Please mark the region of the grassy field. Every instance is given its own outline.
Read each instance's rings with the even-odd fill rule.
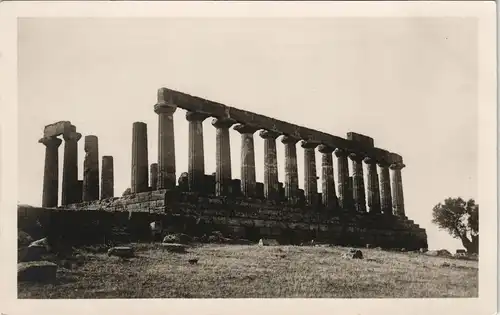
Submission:
[[[144,244],[132,244],[138,257],[124,260],[101,253],[82,252],[83,264],[59,269],[56,283],[48,284],[18,283],[18,298],[251,298],[292,297],[329,298],[400,298],[443,297],[478,297],[478,262],[426,256],[422,254],[389,252],[375,249],[362,249],[364,259],[347,259],[340,256],[348,249],[339,247],[260,246],[252,245],[203,245],[191,247],[186,254],[166,252],[156,245]],[[192,258],[199,258],[199,263],[191,265],[187,262]]]

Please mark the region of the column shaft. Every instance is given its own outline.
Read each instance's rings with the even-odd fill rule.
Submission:
[[[254,143],[253,134],[259,129],[253,126],[239,124],[234,127],[236,131],[240,132],[241,136],[241,190],[243,195],[247,197],[256,197],[256,184],[255,161]]]
[[[369,213],[381,213],[380,200],[379,182],[378,178],[376,162],[374,159],[366,157],[364,160],[367,165],[367,185],[366,189],[367,195],[367,204]]]
[[[320,145],[318,148],[319,152],[322,153],[322,202],[323,206],[327,209],[335,209],[337,205],[337,199],[335,189],[334,173],[333,164],[333,158],[332,156],[333,148],[324,145]]]
[[[85,154],[83,176],[83,186],[82,197],[83,201],[91,201],[99,199],[99,161],[98,142],[98,137],[93,135],[89,135],[84,138],[85,143],[84,146]]]
[[[58,149],[63,140],[54,137],[53,137],[39,139],[39,143],[45,144],[45,158],[44,173],[43,184],[42,207],[57,207],[58,203],[58,178],[59,174],[58,169]]]
[[[112,198],[114,197],[114,165],[112,156],[102,156],[101,175],[101,199]]]
[[[285,196],[289,202],[294,203],[298,201],[298,172],[297,161],[296,144],[299,139],[286,135],[281,140],[284,145],[285,149]]]
[[[152,163],[150,166],[150,180],[151,190],[154,191],[158,189],[157,187],[158,181],[158,164],[156,163]]]
[[[395,163],[390,166],[391,172],[391,188],[392,194],[393,214],[397,216],[404,217],[405,215],[404,199],[403,194],[402,178],[401,171],[405,166],[403,163]]]
[[[352,162],[353,170],[353,195],[354,207],[357,212],[366,212],[366,203],[364,183],[363,169],[363,165],[362,163],[363,157],[357,154],[351,153],[349,156]]]
[[[389,168],[387,164],[379,164],[380,174],[379,179],[380,193],[380,197],[381,211],[385,214],[392,215],[392,198],[390,180]]]
[[[348,152],[342,149],[338,148],[333,151],[337,158],[337,190],[339,207],[343,209],[351,209],[352,205],[352,196],[349,192],[349,186],[350,177],[349,179],[348,159],[347,161]]]
[[[302,141],[301,145],[304,150],[304,189],[305,201],[310,205],[316,205],[318,192],[317,187],[317,176],[316,167],[315,148],[320,144],[317,143]]]
[[[78,196],[77,192],[78,172],[78,142],[81,137],[81,134],[76,132],[75,126],[71,126],[71,132],[63,135],[64,141],[64,156],[63,167],[62,190],[62,197],[61,204],[66,205],[77,202]]]
[[[229,128],[236,122],[230,119],[219,118],[215,118],[212,120],[212,124],[216,129],[216,174],[215,179],[216,183],[215,192],[217,196],[229,195],[231,192],[231,178],[232,180],[230,145],[230,139]]]
[[[153,110],[158,114],[158,185],[158,189],[171,189],[176,187],[176,173],[175,150],[174,125],[173,114],[177,108],[168,97],[167,93],[167,89],[162,88],[158,90],[158,101]]]
[[[149,184],[148,177],[149,168],[148,157],[147,134],[147,125],[142,122],[133,122],[132,149],[132,154],[131,177],[131,193],[137,193],[144,192],[148,191]]]
[[[264,197],[267,199],[276,201],[279,200],[279,191],[278,174],[277,155],[276,138],[280,135],[277,133],[272,131],[266,130],[260,131],[260,135],[264,140]]]
[[[205,175],[204,158],[203,128],[203,122],[209,115],[193,112],[186,112],[186,118],[189,122],[188,151],[188,175],[189,191],[196,191],[200,192],[204,190],[204,179]]]

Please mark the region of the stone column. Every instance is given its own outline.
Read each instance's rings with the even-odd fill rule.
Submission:
[[[307,204],[314,205],[317,203],[317,197],[318,193],[317,186],[317,174],[316,170],[315,149],[319,144],[314,142],[302,141],[301,145],[304,150],[304,190],[305,200]]]
[[[50,137],[46,138],[42,138],[37,142],[44,144],[46,148],[45,151],[45,158],[44,173],[43,184],[42,207],[57,207],[58,203],[58,178],[59,174],[58,169],[58,149],[62,142],[62,140],[58,138],[54,137]]]
[[[97,136],[93,135],[89,135],[84,137],[84,148],[85,154],[83,176],[83,186],[82,197],[83,201],[91,201],[99,199],[99,159],[98,144],[98,140]]]
[[[352,153],[348,155],[352,162],[353,168],[353,193],[354,209],[358,212],[366,212],[366,204],[364,183],[363,168],[362,159],[363,161],[363,156],[359,154]]]
[[[255,161],[254,142],[253,135],[259,128],[254,126],[239,124],[233,128],[241,134],[241,190],[243,195],[247,197],[255,197],[256,193],[256,184]]]
[[[148,177],[149,168],[148,157],[147,131],[147,127],[146,123],[140,122],[133,122],[132,149],[131,179],[131,193],[137,193],[144,192],[148,191],[149,184]]]
[[[221,196],[230,194],[231,181],[232,177],[231,167],[230,138],[229,129],[235,122],[234,120],[226,118],[215,118],[212,120],[212,124],[216,129],[216,161],[215,192],[217,196]]]
[[[402,162],[398,162],[400,163],[395,163],[390,165],[391,175],[391,188],[392,194],[393,214],[401,217],[405,217],[404,199],[403,194],[402,178],[401,171],[405,166]]]
[[[76,203],[78,198],[76,192],[77,188],[78,176],[78,142],[81,138],[81,134],[76,132],[76,127],[71,125],[71,132],[63,134],[64,142],[64,156],[63,167],[62,190],[62,197],[61,204],[66,205]]]
[[[379,183],[376,163],[375,159],[369,157],[365,157],[364,161],[367,165],[367,185],[366,189],[367,193],[367,204],[369,213],[381,213]]]
[[[188,148],[188,176],[189,190],[201,192],[204,188],[204,183],[203,183],[205,174],[204,159],[203,127],[203,121],[210,116],[209,115],[195,112],[186,112],[186,118],[189,123]]]
[[[101,175],[101,199],[112,198],[114,197],[114,165],[112,156],[102,156]]]
[[[158,189],[170,189],[175,188],[176,184],[175,142],[174,135],[174,126],[173,115],[177,108],[177,106],[168,100],[164,87],[158,90],[158,101],[154,108],[155,113],[157,113],[159,118],[158,123]]]
[[[389,167],[388,163],[381,162],[378,164],[380,171],[379,181],[380,191],[380,197],[381,211],[385,214],[392,215],[392,202],[391,189],[390,182]]]
[[[150,181],[151,189],[152,191],[156,191],[158,188],[157,189],[158,179],[158,164],[156,163],[152,163],[150,166]]]
[[[298,174],[297,161],[296,144],[300,139],[291,136],[285,135],[281,141],[285,146],[285,196],[288,201],[295,204],[298,200]]]
[[[279,135],[279,133],[272,131],[266,130],[262,130],[259,134],[264,140],[264,197],[267,199],[276,201],[279,200],[278,170],[277,160],[277,156],[276,139]]]
[[[322,203],[325,208],[331,210],[336,208],[337,202],[334,177],[333,160],[332,153],[334,149],[325,145],[319,145],[318,150],[322,155]]]
[[[348,152],[343,149],[338,148],[334,150],[334,153],[337,158],[337,183],[338,203],[340,208],[345,209],[350,209],[352,206],[352,196],[349,192],[349,180],[348,159],[347,161]]]

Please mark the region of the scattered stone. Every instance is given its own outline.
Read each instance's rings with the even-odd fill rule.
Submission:
[[[372,248],[372,245],[370,244],[366,244],[366,248],[368,249]]]
[[[429,250],[426,248],[420,248],[419,251],[421,253],[425,253]]]
[[[195,259],[190,259],[187,261],[191,264],[197,264],[199,259],[197,258],[193,258]]]
[[[402,252],[406,252],[407,251],[406,248],[401,248],[400,251]]]
[[[176,234],[169,234],[164,237],[163,242],[164,243],[170,243],[187,244],[191,243],[193,240],[190,236],[182,233],[178,233]]]
[[[33,241],[33,238],[27,233],[21,230],[19,230],[18,233],[18,246],[26,246],[30,245]]]
[[[429,256],[440,257],[452,257],[452,255],[450,252],[445,249],[440,249],[442,250],[435,250],[427,251],[425,254]]]
[[[261,246],[278,246],[279,244],[279,242],[275,239],[266,239],[262,238],[264,239],[260,239],[258,245]]]
[[[43,238],[41,239],[33,242],[28,246],[41,246],[45,248],[47,252],[50,251],[50,247],[47,238]]]
[[[110,256],[116,256],[122,258],[130,258],[134,257],[134,253],[133,248],[124,246],[120,246],[122,247],[114,247],[109,249],[107,253],[109,257]]]
[[[34,261],[30,262],[22,262],[18,263],[18,281],[44,282],[51,282],[56,279],[57,265],[51,262],[45,261]]]
[[[445,262],[441,264],[441,267],[450,267],[451,265],[449,263]]]
[[[40,260],[43,254],[47,253],[46,249],[44,246],[36,245],[29,245],[31,246],[20,248],[18,250],[18,261],[21,262],[27,262]]]
[[[354,248],[352,248],[348,250],[348,252],[343,254],[342,256],[343,258],[356,259],[363,259],[363,256],[362,251]]]
[[[182,253],[186,253],[187,246],[183,244],[171,243],[162,243],[161,246],[163,249],[169,251],[167,252]]]

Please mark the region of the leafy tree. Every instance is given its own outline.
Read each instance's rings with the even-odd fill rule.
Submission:
[[[478,253],[479,231],[479,220],[478,213],[479,205],[472,199],[466,201],[459,197],[457,198],[448,198],[442,203],[437,204],[433,209],[433,223],[438,225],[440,229],[446,230],[455,238],[459,238],[468,253]]]

